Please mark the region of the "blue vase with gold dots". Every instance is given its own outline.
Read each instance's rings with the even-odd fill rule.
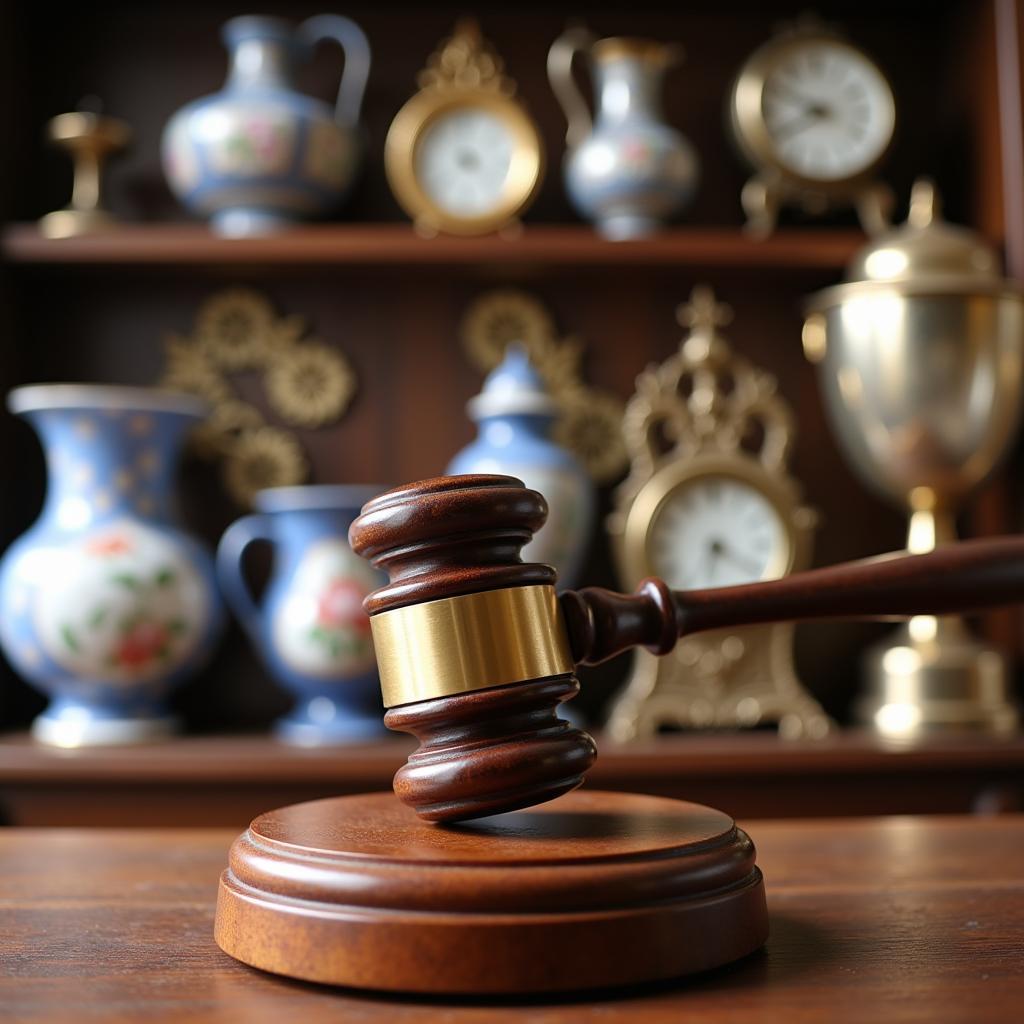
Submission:
[[[186,430],[205,416],[205,403],[191,396],[146,388],[63,384],[26,386],[8,394],[8,409],[29,421],[42,441],[49,474],[43,510],[31,528],[11,545],[0,563],[0,646],[11,665],[28,682],[51,697],[51,703],[32,725],[33,736],[43,742],[64,746],[140,742],[170,733],[174,723],[165,702],[170,691],[204,664],[220,634],[223,618],[209,552],[177,526],[174,503],[176,461]]]
[[[502,473],[520,478],[529,487],[542,493],[550,506],[547,522],[523,550],[523,560],[553,565],[558,572],[560,589],[577,584],[594,522],[596,499],[592,480],[573,454],[550,439],[559,407],[546,389],[543,380],[522,345],[510,344],[506,350],[502,363],[487,376],[483,389],[467,406],[470,417],[479,425],[478,438],[456,455],[447,468],[448,474],[479,473]]]

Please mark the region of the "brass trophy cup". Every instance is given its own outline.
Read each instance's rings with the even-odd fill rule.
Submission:
[[[874,240],[852,260],[845,282],[810,296],[803,336],[806,356],[816,364],[827,413],[846,457],[867,486],[906,507],[910,514],[907,550],[918,554],[955,539],[955,513],[972,490],[986,478],[1008,449],[1020,420],[1024,342],[1024,297],[1018,286],[1002,278],[995,253],[973,233],[942,221],[933,185],[923,180],[914,185],[907,224]],[[1006,663],[1001,653],[970,635],[960,617],[919,616],[900,626],[888,641],[870,649],[865,656],[866,690],[857,704],[857,717],[884,737],[909,740],[937,730],[980,730],[1002,734],[1016,729],[1019,714],[1008,695]]]

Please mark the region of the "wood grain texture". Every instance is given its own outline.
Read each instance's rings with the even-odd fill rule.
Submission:
[[[578,693],[578,683],[570,673],[479,689],[390,707],[383,719],[387,728],[416,735],[421,745],[394,777],[394,792],[427,821],[460,821],[522,808],[558,797],[578,786],[597,755],[592,737],[558,716],[558,705]],[[388,575],[388,583],[368,594],[363,604],[370,617],[411,605],[493,590],[535,585],[555,586],[556,574],[552,566],[522,561],[521,550],[548,518],[545,498],[513,476],[469,474],[429,478],[391,489],[366,503],[348,531],[353,551]],[[462,657],[461,647],[452,653],[456,660]],[[384,641],[376,634],[377,651]]]
[[[578,787],[598,755],[593,739],[557,714],[558,705],[578,694],[579,682],[569,674],[504,687],[499,687],[390,708],[383,719],[390,729],[415,735],[421,744],[394,775],[393,788],[396,795],[428,821],[464,820],[527,806],[562,795]]]
[[[454,827],[427,826],[392,794],[366,794],[294,805],[260,815],[234,843],[219,887],[215,937],[221,948],[244,963],[290,977],[374,990],[439,994],[510,994],[573,991],[675,978],[730,963],[762,947],[768,931],[763,882],[750,838],[722,812],[690,803],[647,796],[590,790],[568,794],[537,809],[513,812]]]
[[[662,656],[673,649],[676,639],[700,631],[765,623],[840,618],[882,618],[970,611],[997,605],[1024,603],[1024,537],[1001,537],[950,544],[928,553],[863,560],[796,573],[781,579],[713,589],[672,592],[661,579],[644,580],[633,595],[624,595],[595,587],[561,595],[576,660],[595,665],[638,645]]]
[[[358,224],[305,226],[270,238],[226,239],[214,235],[202,224],[126,224],[109,233],[56,241],[42,236],[34,224],[15,224],[4,230],[0,252],[14,264],[55,266],[194,265],[274,266],[281,264],[310,265],[409,266],[438,264],[455,266],[536,264],[594,267],[720,267],[756,269],[781,273],[796,270],[841,270],[865,239],[858,231],[785,230],[764,241],[754,241],[736,229],[678,228],[645,240],[611,243],[584,225],[531,225],[516,236],[420,238],[408,224]]]
[[[936,819],[750,823],[767,886],[772,932],[764,952],[698,979],[569,999],[549,1000],[414,1000],[328,989],[278,979],[238,964],[215,947],[212,935],[216,882],[235,832],[0,830],[0,914],[4,923],[4,955],[0,960],[0,1004],[6,1020],[63,1023],[69,1020],[188,1022],[199,1024],[300,1020],[307,1024],[350,1019],[370,1024],[517,1022],[653,1022],[685,1019],[688,1024],[785,1020],[789,1024],[862,1024],[866,1021],[986,1024],[1014,1020],[1024,997],[1024,889],[1020,867],[1024,818],[994,820]]]

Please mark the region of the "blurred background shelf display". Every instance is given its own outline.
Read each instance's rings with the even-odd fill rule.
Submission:
[[[0,13],[0,76],[9,101],[0,111],[8,155],[0,168],[0,387],[52,380],[151,385],[162,377],[165,339],[190,333],[198,310],[219,289],[257,288],[281,315],[301,317],[316,338],[346,354],[360,385],[343,422],[295,433],[311,464],[310,482],[387,485],[437,474],[474,435],[464,404],[480,390],[483,375],[464,352],[465,315],[486,289],[523,288],[550,310],[558,338],[580,342],[582,380],[624,402],[644,368],[671,356],[683,335],[674,312],[705,281],[737,313],[728,335],[737,352],[774,376],[797,421],[790,468],[820,519],[812,560],[818,566],[902,547],[904,516],[858,482],[833,441],[815,374],[800,346],[804,299],[836,281],[865,239],[852,209],[813,218],[785,208],[779,229],[762,241],[745,234],[739,195],[750,173],[727,134],[724,113],[733,76],[777,26],[805,12],[806,0],[699,0],[681,7],[609,3],[584,13],[597,36],[630,35],[683,44],[687,59],[664,78],[664,118],[691,141],[702,168],[696,195],[677,223],[650,238],[618,243],[602,238],[573,212],[562,177],[565,119],[545,75],[547,48],[583,9],[565,2],[519,7],[481,1],[471,12],[503,58],[547,151],[547,173],[518,230],[476,237],[419,236],[388,189],[383,140],[436,42],[447,36],[466,5],[333,4],[367,33],[373,56],[361,120],[364,165],[337,219],[261,238],[219,238],[177,204],[160,169],[160,136],[173,111],[223,85],[226,58],[219,27],[249,7],[235,3],[118,3],[98,11],[83,4],[62,13],[58,33],[46,5],[7,5]],[[171,743],[126,750],[61,751],[36,748],[19,736],[43,704],[4,663],[0,669],[0,747],[0,820],[20,824],[245,824],[256,811],[295,800],[384,787],[409,749],[405,739],[321,750],[288,749],[267,738],[218,735],[265,731],[288,703],[234,625],[210,667],[173,698],[187,735]],[[938,179],[950,220],[972,226],[1005,255],[1009,277],[1024,275],[1024,152],[1022,148],[1019,7],[1013,0],[943,0],[929,5],[844,0],[819,6],[889,76],[898,109],[895,142],[881,173],[904,210],[913,180],[924,172]],[[1024,750],[1019,741],[939,740],[899,751],[841,732],[817,744],[786,744],[767,734],[668,736],[630,748],[604,745],[591,784],[684,796],[748,815],[1000,810],[1021,804]],[[120,222],[108,231],[65,240],[44,237],[37,218],[66,205],[71,189],[71,163],[43,140],[45,123],[89,94],[101,96],[104,111],[132,126],[132,145],[104,171],[106,204]],[[795,663],[808,691],[841,726],[849,724],[861,652],[888,626],[831,623],[798,628]],[[46,476],[30,430],[5,414],[0,419],[6,493],[0,511],[0,551],[24,531],[39,510]],[[1018,441],[1008,461],[961,518],[963,536],[1017,531],[1024,506],[1024,450]],[[241,513],[208,463],[189,458],[182,475],[182,516],[210,547]],[[583,673],[580,707],[599,722],[630,667],[622,660]],[[1019,688],[1024,646],[1021,613],[1010,609],[979,619],[984,635],[1010,651]],[[322,46],[297,81],[302,91],[331,100],[338,87],[338,54]],[[618,586],[604,529],[590,543],[580,584]],[[270,417],[256,374],[239,375],[239,397]],[[298,22],[324,6],[272,2],[259,10]],[[613,484],[598,490],[598,523],[613,509]],[[998,30],[1016,12],[1015,33]]]
[[[765,240],[754,240],[738,229],[675,228],[649,238],[621,243],[608,242],[583,225],[528,225],[518,236],[489,235],[471,238],[444,236],[423,239],[407,224],[330,224],[304,226],[279,235],[240,239],[221,238],[200,224],[124,224],[108,232],[76,238],[49,239],[33,223],[8,226],[3,235],[3,256],[19,266],[87,265],[120,267],[141,264],[160,266],[258,266],[307,265],[376,267],[403,266],[428,267],[433,265],[471,267],[481,264],[505,267],[533,265],[567,270],[597,268],[626,269],[667,268],[705,270],[753,269],[785,273],[793,270],[840,271],[865,238],[857,230],[784,230]]]
[[[887,746],[864,734],[850,732],[819,742],[787,742],[765,731],[738,735],[668,735],[638,744],[618,745],[597,734],[600,756],[588,776],[588,785],[601,789],[652,793],[727,808],[735,817],[836,817],[891,814],[992,814],[1024,810],[1024,741],[949,737],[908,748]],[[344,794],[385,790],[415,744],[403,737],[330,748],[289,747],[266,736],[192,737],[132,748],[50,749],[33,744],[27,737],[9,736],[0,741],[0,824],[38,826],[197,827],[207,825],[242,827],[265,808]]]

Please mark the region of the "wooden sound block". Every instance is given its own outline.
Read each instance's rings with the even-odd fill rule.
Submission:
[[[343,797],[294,805],[259,816],[233,845],[219,891],[214,937],[222,949],[244,963],[294,978],[370,989],[425,993],[534,993],[624,985],[687,974],[726,964],[759,948],[767,938],[768,924],[763,883],[751,841],[726,814],[701,806],[653,796],[578,790],[537,807],[455,825],[427,825],[390,793]]]

